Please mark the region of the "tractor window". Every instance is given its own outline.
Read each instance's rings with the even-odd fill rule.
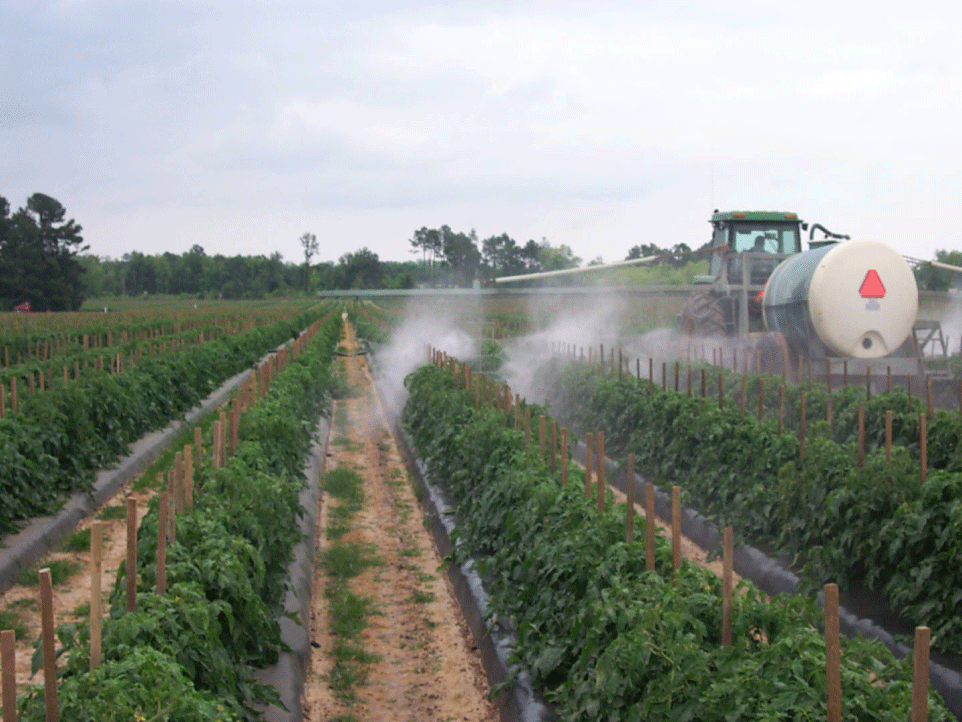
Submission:
[[[733,229],[733,243],[735,252],[792,253],[798,253],[800,249],[797,230],[793,227],[771,228],[760,226],[755,228],[737,227]]]
[[[782,253],[799,253],[801,248],[796,229],[792,228],[793,229],[787,229],[782,232],[782,246],[779,251]]]

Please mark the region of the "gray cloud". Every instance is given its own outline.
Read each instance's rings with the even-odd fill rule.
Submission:
[[[853,233],[881,238],[915,256],[962,244],[953,213],[960,189],[958,152],[962,120],[962,71],[951,54],[959,11],[942,3],[921,2],[908,17],[899,5],[814,1],[803,8],[742,0],[736,3],[466,3],[368,2],[357,5],[304,2],[112,2],[93,0],[35,3],[0,1],[0,192],[16,205],[35,190],[54,194],[82,224],[95,253],[184,251],[197,241],[213,252],[271,245],[296,258],[298,235],[309,228],[332,244],[332,258],[363,245],[394,258],[414,227],[444,223],[569,243],[581,257],[621,258],[631,245],[648,240],[701,242],[712,206],[787,208]]]

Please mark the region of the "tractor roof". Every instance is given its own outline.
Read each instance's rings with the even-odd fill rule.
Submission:
[[[785,221],[797,222],[800,220],[797,214],[792,212],[772,211],[732,211],[720,212],[716,210],[711,217],[711,222],[722,221],[758,221],[762,222]]]

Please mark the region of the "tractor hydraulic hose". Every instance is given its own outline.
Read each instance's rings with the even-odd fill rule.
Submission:
[[[810,240],[812,240],[816,229],[820,230],[825,233],[825,238],[833,238],[841,240],[846,240],[851,239],[849,235],[833,233],[819,223],[816,223],[811,226],[810,233]]]

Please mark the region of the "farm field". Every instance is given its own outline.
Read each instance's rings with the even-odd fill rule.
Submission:
[[[314,644],[305,698],[305,719],[321,722],[334,719],[371,720],[466,720],[484,722],[499,719],[495,708],[486,698],[489,690],[475,644],[465,626],[443,567],[426,526],[405,467],[374,389],[365,356],[349,355],[337,361],[352,394],[335,402],[326,462],[316,557],[323,561],[315,567],[312,637]],[[335,559],[358,550],[363,554],[356,577],[341,579]],[[368,614],[351,629],[345,607],[368,608]],[[342,346],[347,355],[358,350],[350,324]],[[349,491],[341,487],[354,482]]]
[[[459,504],[458,559],[471,552],[490,583],[493,613],[519,637],[516,656],[564,719],[596,719],[598,709],[669,719],[685,707],[700,719],[713,718],[699,705],[713,699],[721,719],[737,710],[795,720],[801,710],[821,709],[825,718],[825,644],[817,611],[804,598],[771,602],[744,582],[735,601],[736,654],[720,653],[721,582],[717,561],[689,546],[677,571],[667,541],[658,541],[655,572],[645,569],[643,504],[636,499],[635,539],[625,542],[625,497],[608,489],[603,512],[593,508],[598,486],[572,461],[569,470],[576,482],[565,488],[512,427],[510,414],[490,408],[506,380],[535,422],[540,414],[569,427],[569,442],[605,431],[608,455],[623,461],[629,451],[641,472],[665,488],[681,483],[684,500],[720,522],[732,525],[740,542],[761,542],[768,549],[800,559],[810,590],[832,579],[846,585],[860,570],[839,565],[858,558],[852,547],[832,548],[819,540],[837,537],[864,546],[876,537],[834,513],[860,506],[856,491],[871,488],[870,475],[903,475],[885,487],[903,489],[894,519],[908,526],[925,513],[926,493],[949,495],[957,473],[962,416],[934,409],[929,417],[929,446],[919,445],[925,397],[866,395],[863,388],[835,389],[831,395],[817,385],[780,386],[781,378],[744,376],[684,360],[676,372],[666,359],[616,370],[612,327],[592,327],[589,316],[562,326],[549,306],[538,312],[503,301],[439,309],[438,306],[326,302],[311,314],[327,331],[309,356],[305,339],[293,354],[257,373],[253,388],[275,390],[299,411],[291,418],[275,402],[237,405],[263,416],[253,427],[238,421],[236,441],[221,465],[195,470],[198,487],[231,494],[229,479],[281,485],[279,519],[294,511],[289,495],[303,483],[294,478],[304,448],[302,421],[322,413],[332,420],[318,513],[311,665],[303,703],[308,719],[497,719],[486,701],[487,682],[426,529],[408,471],[401,461],[391,424],[402,421],[418,452],[452,493],[468,493]],[[904,719],[913,702],[911,663],[898,663],[879,645],[843,642],[844,707],[859,719]],[[276,613],[279,561],[288,557],[261,519],[217,550],[202,543],[216,525],[231,526],[216,498],[198,502],[215,521],[185,512],[166,554],[169,590],[188,572],[203,575],[183,550],[224,551],[247,544],[276,560],[250,573],[265,597],[258,607]],[[223,698],[226,719],[250,716],[250,705],[271,695],[257,686],[244,690],[244,675],[274,658],[274,634],[262,619],[250,621],[263,632],[268,644],[229,643],[230,655],[238,655],[227,678],[234,682],[205,687],[211,680],[194,669],[197,708]],[[159,492],[177,493],[161,479],[145,481],[141,501],[150,510],[140,523],[137,594],[157,594]],[[85,593],[81,580],[58,602],[57,622],[71,621],[71,611],[81,637],[65,637],[67,678],[81,678]],[[108,532],[104,568],[109,574],[120,567],[117,584],[104,583],[111,625],[124,616],[123,520]],[[662,649],[658,636],[645,637],[652,625],[683,636],[695,646],[672,648],[661,671],[637,667],[630,645]],[[794,520],[757,491],[769,488],[793,507],[836,509],[826,516],[839,528],[852,527],[849,536]],[[144,348],[143,359],[183,352],[147,326],[106,331]],[[790,673],[778,670],[786,657],[804,658],[799,687],[776,705],[769,683]],[[933,629],[936,649],[955,633],[955,615],[947,602],[937,609],[943,617],[919,618]],[[36,619],[36,590],[15,589],[0,608]],[[923,541],[906,538],[904,558],[946,576],[941,560],[926,561]],[[894,410],[892,463],[884,467],[885,410]],[[425,365],[428,347],[451,350],[446,372]],[[703,686],[704,679],[766,679],[746,696],[737,683]],[[25,690],[30,642],[17,650],[18,676]],[[927,600],[924,586],[900,593],[920,610]],[[88,560],[69,548],[51,559],[84,566]],[[463,362],[485,371],[466,392]],[[937,695],[927,696],[931,719],[947,718]],[[203,448],[231,432],[202,427]],[[858,452],[858,403],[863,402],[866,441]],[[635,604],[642,597],[669,616],[653,618]],[[118,362],[92,380],[121,376],[128,370]],[[667,676],[679,682],[672,695],[658,697]],[[397,397],[399,382],[410,373],[410,398]],[[718,471],[685,487],[689,472]],[[225,324],[237,333],[258,333],[237,320]],[[740,468],[737,438],[754,465]],[[946,564],[958,547],[946,531]],[[924,455],[929,479],[922,484],[918,473]],[[345,335],[340,335],[340,310],[346,310]],[[521,590],[520,598],[498,596],[508,590]],[[831,485],[818,487],[810,479],[831,479]],[[929,513],[925,527],[943,523]]]
[[[330,707],[368,712],[357,719],[447,719],[495,720],[495,710],[485,698],[487,687],[476,652],[466,634],[432,543],[424,529],[416,500],[386,426],[376,424],[376,402],[361,356],[341,360],[334,386],[320,378],[325,394],[342,394],[330,446],[329,465],[363,472],[373,507],[364,510],[358,526],[373,533],[389,548],[378,549],[377,581],[367,580],[382,592],[372,613],[373,651],[361,656],[373,664],[372,673],[362,675],[377,682],[352,690],[334,681],[338,674],[317,661],[305,703],[319,719],[329,719]],[[101,560],[104,609],[112,609],[105,626],[118,625],[125,596],[126,505],[135,502],[141,513],[137,558],[144,557],[146,566],[138,576],[138,599],[153,608],[158,580],[156,543],[159,494],[171,492],[165,480],[174,478],[173,459],[165,459],[156,475],[153,468],[77,529],[57,552],[21,575],[25,583],[8,590],[1,602],[3,625],[16,630],[16,678],[19,691],[28,701],[21,702],[21,719],[31,719],[43,701],[42,671],[32,645],[40,631],[40,605],[35,578],[39,567],[58,570],[53,589],[53,616],[66,634],[67,655],[60,660],[61,673],[66,665],[68,680],[77,676],[83,659],[90,603],[89,558],[90,523],[102,523],[103,544]],[[232,427],[211,428],[210,419],[198,426],[205,462],[214,454],[214,439],[222,437],[226,459],[220,467],[197,467],[195,474],[197,500],[203,500],[220,482],[218,475],[240,471],[228,451]],[[176,580],[182,545],[196,545],[192,529],[200,520],[186,510],[176,521],[177,537],[167,539],[167,594],[187,594]],[[256,687],[223,705],[225,719],[248,718],[248,705],[268,692]],[[326,615],[317,621],[315,642],[324,644],[316,649],[335,658],[337,623],[327,624]],[[221,700],[215,681],[195,669],[193,679],[198,690],[213,689]],[[245,449],[246,414],[238,425],[238,455],[251,458]],[[61,692],[61,710],[84,703],[69,689]],[[374,702],[344,702],[372,690],[377,697]],[[329,601],[323,585],[314,600],[322,610]],[[270,659],[270,646],[253,656],[262,662]],[[105,628],[104,641],[107,648],[116,641]],[[92,710],[99,706],[95,693],[88,704]],[[244,662],[233,672],[243,678]],[[318,559],[326,558],[329,547],[318,552]],[[328,340],[328,355],[336,343]],[[77,628],[80,639],[67,631]],[[345,338],[342,349],[354,343]]]

